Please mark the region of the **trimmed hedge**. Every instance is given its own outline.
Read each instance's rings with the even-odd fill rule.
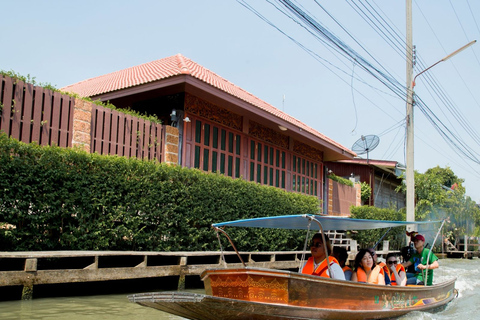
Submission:
[[[328,175],[328,178],[341,184],[346,185],[352,187],[354,187],[354,183],[348,179],[343,178],[335,175],[334,173]]]
[[[290,214],[319,213],[320,204],[316,197],[290,193],[278,189],[202,171],[124,157],[89,154],[80,150],[55,147],[43,147],[33,144],[23,144],[0,133],[0,250],[14,251],[25,250],[132,250],[178,251],[219,250],[218,241],[211,224],[217,222],[254,217]],[[300,250],[303,246],[305,232],[236,228],[228,231],[239,250]],[[230,247],[223,239],[224,248]]]
[[[392,209],[384,209],[370,206],[352,207],[351,208],[351,218],[360,219],[382,220],[405,221],[406,217],[405,212]],[[363,248],[373,247],[373,246],[385,233],[388,229],[384,229],[362,230],[352,236]],[[401,249],[405,244],[405,227],[399,227],[395,228],[392,228],[387,234],[383,240],[389,240],[389,244],[390,250]]]

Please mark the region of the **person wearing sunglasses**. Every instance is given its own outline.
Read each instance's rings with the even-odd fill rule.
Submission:
[[[396,253],[389,253],[386,258],[386,265],[388,269],[389,273],[390,283],[393,286],[405,286],[406,284],[406,274],[405,269],[401,263],[399,263],[398,256]]]
[[[337,260],[331,255],[332,249],[329,239],[326,237],[325,239],[326,241],[324,245],[322,234],[317,232],[312,238],[310,243],[311,257],[307,261],[303,267],[300,273],[314,275],[324,277],[329,277],[335,279],[341,280],[345,280],[345,275]],[[327,262],[327,254],[328,252],[328,261],[330,265],[330,269],[333,275],[331,277],[329,270]],[[325,250],[325,245],[327,249],[327,252]]]

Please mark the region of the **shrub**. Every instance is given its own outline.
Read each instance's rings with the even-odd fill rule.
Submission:
[[[318,213],[320,205],[316,197],[287,192],[273,187],[264,186],[238,179],[232,179],[222,175],[132,158],[91,154],[79,150],[55,147],[41,147],[35,144],[23,144],[0,133],[0,223],[12,225],[12,228],[0,228],[0,250],[135,250],[180,251],[218,250],[218,241],[210,224],[217,222],[247,218],[288,214]],[[240,250],[296,250],[303,246],[303,232],[239,228],[231,231],[231,237]]]
[[[351,207],[352,218],[361,219],[384,220],[405,221],[406,217],[404,212],[393,210],[395,209],[385,209],[368,206],[363,206],[359,207]],[[357,241],[361,248],[365,248],[372,247],[386,233],[388,229],[375,229],[371,230],[362,230],[357,232],[353,237]],[[396,228],[392,228],[387,234],[383,240],[389,240],[390,249],[399,249],[405,245],[405,227],[398,227]]]
[[[329,177],[328,178],[332,180],[340,183],[345,185],[353,187],[354,186],[353,182],[348,179],[343,178],[335,175],[336,174],[331,174],[327,176]]]

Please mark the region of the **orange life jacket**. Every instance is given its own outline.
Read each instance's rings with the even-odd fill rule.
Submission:
[[[382,268],[382,274],[384,274],[385,278],[386,284],[389,284],[391,281],[391,273],[385,262],[381,262],[377,264],[377,265]],[[387,283],[387,279],[388,277],[388,281]]]
[[[365,270],[361,267],[356,270],[357,277],[357,281],[363,283],[369,283],[378,284],[378,278],[379,274],[385,275],[384,274],[384,270],[378,265],[374,267],[374,268],[371,272],[369,277],[367,280],[367,276]]]
[[[382,270],[382,272],[381,273],[385,275],[385,274],[389,275],[389,273],[390,273],[388,268],[385,262],[381,262],[377,263],[377,267],[378,265]]]
[[[353,272],[352,268],[350,268],[350,267],[345,265],[342,269],[344,272],[349,271]]]
[[[303,275],[304,274],[309,274],[324,277],[330,277],[327,273],[328,270],[327,259],[324,259],[316,269],[315,271],[314,268],[314,261],[313,257],[310,257],[302,270]],[[338,260],[333,257],[329,256],[328,258],[330,262],[330,265],[337,263],[338,265]]]
[[[394,286],[398,285],[395,278],[395,274],[391,271],[389,270],[388,269],[391,283],[392,286],[396,285]],[[401,264],[397,264],[396,268],[398,275],[401,271],[405,272],[405,268]]]

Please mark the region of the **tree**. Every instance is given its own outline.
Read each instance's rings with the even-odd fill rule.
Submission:
[[[415,171],[415,186],[416,208],[415,216],[416,220],[437,219],[447,219],[446,231],[453,238],[465,235],[478,235],[480,223],[480,209],[476,203],[469,197],[465,195],[466,190],[463,186],[464,179],[458,178],[449,167],[443,168],[438,166],[428,169],[423,175]]]
[[[369,184],[365,181],[361,183],[361,196],[362,204],[367,204],[369,199],[370,199],[372,190]]]

